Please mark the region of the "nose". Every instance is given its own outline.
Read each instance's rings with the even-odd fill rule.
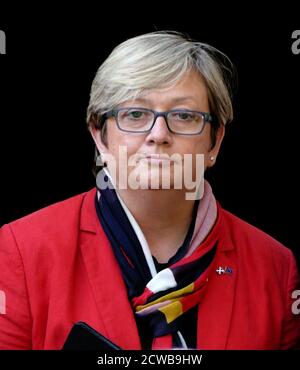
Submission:
[[[156,120],[154,125],[152,129],[147,136],[146,140],[148,143],[165,144],[171,144],[173,140],[173,137],[171,132],[169,131],[166,120],[163,116],[159,116]]]

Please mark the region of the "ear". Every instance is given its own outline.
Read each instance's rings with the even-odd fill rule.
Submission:
[[[207,165],[208,167],[212,167],[215,163],[221,146],[225,133],[225,125],[221,124],[216,133],[216,141],[214,146],[208,153],[208,158]]]
[[[97,148],[100,153],[107,153],[108,149],[106,145],[103,142],[101,138],[101,132],[96,121],[97,118],[95,116],[91,116],[89,126],[89,130],[91,134]]]

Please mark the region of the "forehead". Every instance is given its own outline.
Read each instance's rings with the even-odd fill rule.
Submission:
[[[171,86],[166,88],[162,88],[147,90],[145,91],[134,100],[135,103],[139,103],[150,106],[159,104],[160,105],[167,105],[171,104],[173,105],[182,104],[190,106],[196,108],[200,108],[207,109],[208,105],[208,99],[207,88],[203,77],[196,71],[192,70],[184,75],[184,77],[175,84]],[[132,101],[126,103],[132,103]]]

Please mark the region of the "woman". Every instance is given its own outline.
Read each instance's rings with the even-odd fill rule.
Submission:
[[[232,106],[223,63],[227,58],[211,46],[192,41],[177,33],[156,32],[130,39],[118,46],[100,67],[93,82],[87,121],[101,159],[101,169],[97,174],[97,188],[39,211],[5,226],[0,231],[0,289],[5,293],[6,311],[0,317],[0,348],[61,349],[74,322],[83,321],[124,349],[196,348],[205,349],[284,349],[296,347],[300,336],[299,316],[292,309],[292,295],[299,285],[295,261],[291,252],[269,236],[224,210],[215,199],[210,186],[203,176],[204,171],[215,164],[225,132],[225,124],[232,119]]]

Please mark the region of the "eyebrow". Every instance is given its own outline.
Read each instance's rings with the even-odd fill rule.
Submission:
[[[182,103],[188,101],[192,101],[196,102],[196,99],[192,96],[184,96],[180,97],[175,97],[171,99],[170,100],[171,103],[175,104]],[[135,101],[143,103],[152,103],[152,101],[151,100],[146,98],[140,97],[141,98],[137,98],[133,101]]]

